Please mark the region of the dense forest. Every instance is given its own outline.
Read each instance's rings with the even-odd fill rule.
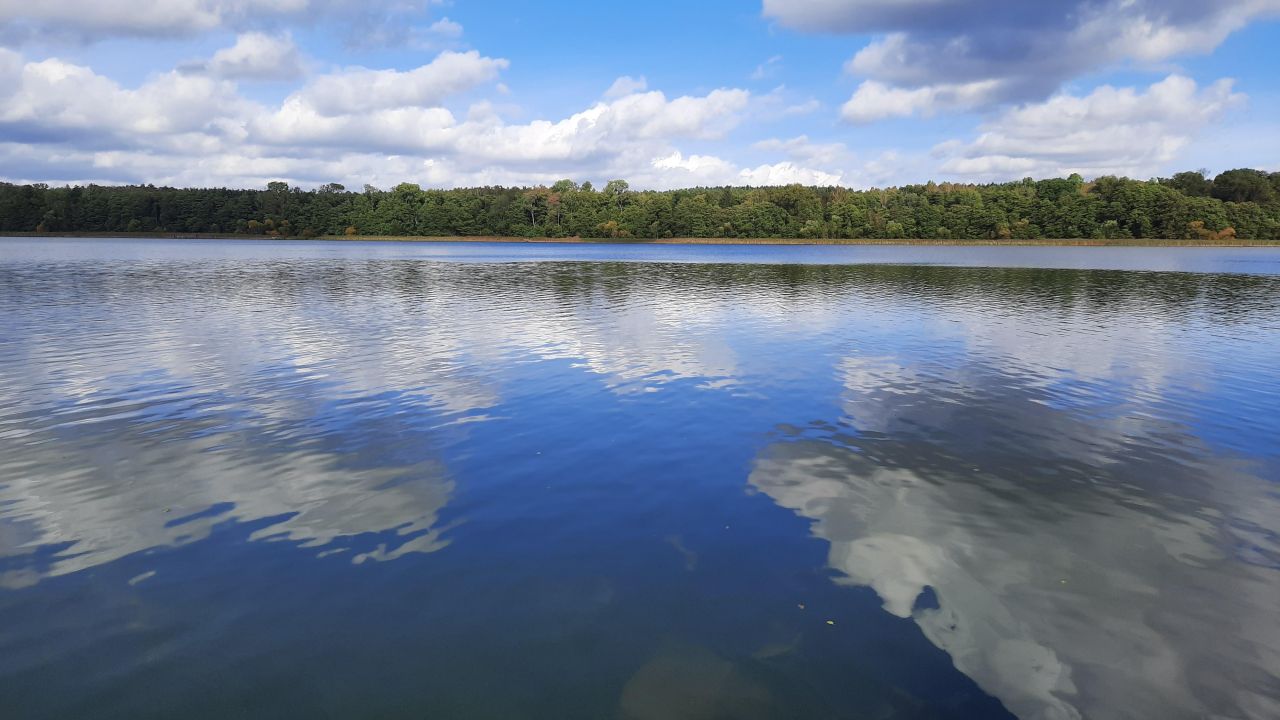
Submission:
[[[387,191],[368,186],[356,193],[334,183],[307,191],[272,181],[265,190],[183,189],[148,186],[51,186],[0,184],[0,232],[105,232],[229,233],[291,237],[330,235],[637,238],[694,237],[737,238],[1022,239],[1067,238],[1199,240],[1280,239],[1280,174],[1237,168],[1210,179],[1197,171],[1146,181],[1105,176],[1088,182],[1078,177],[981,185],[939,183],[857,191],[836,187],[720,187],[665,191],[632,191],[624,180],[611,181],[602,189],[564,179],[549,187],[425,190],[407,182]]]

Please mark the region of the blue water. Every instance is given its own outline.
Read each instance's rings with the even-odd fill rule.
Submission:
[[[1280,249],[640,246],[0,239],[0,716],[20,718],[975,718],[1280,717]]]

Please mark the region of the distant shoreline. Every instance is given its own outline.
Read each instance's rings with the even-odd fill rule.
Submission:
[[[324,236],[309,238],[217,233],[120,232],[114,233],[64,233],[0,232],[0,237],[43,238],[164,239],[199,239],[255,241],[395,242],[418,243],[443,243],[447,242],[476,243],[620,245],[765,245],[788,246],[960,246],[995,247],[1280,247],[1280,240],[1265,240],[1232,239],[1227,241],[1134,239],[1022,239],[1018,240],[912,239],[819,239],[791,238],[658,238],[654,239],[590,238],[533,238],[502,236]]]

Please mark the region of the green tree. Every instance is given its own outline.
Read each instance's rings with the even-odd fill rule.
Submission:
[[[1268,175],[1262,171],[1250,169],[1234,169],[1222,173],[1214,178],[1212,189],[1213,197],[1229,202],[1244,202],[1267,203],[1275,199],[1276,195]]]
[[[1213,183],[1204,177],[1204,171],[1189,171],[1177,173],[1171,178],[1161,182],[1191,197],[1206,197],[1211,195]]]

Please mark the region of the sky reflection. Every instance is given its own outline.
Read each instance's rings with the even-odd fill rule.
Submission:
[[[1029,718],[1280,714],[1278,629],[1280,388],[1272,371],[1280,345],[1280,275],[762,263],[780,250],[726,250],[717,263],[514,261],[508,248],[482,263],[468,250],[302,244],[54,243],[0,259],[0,612],[0,704],[58,718],[97,708],[131,717],[246,715],[244,697],[269,694],[260,718],[383,712],[386,716],[551,717],[994,717],[1004,708]],[[218,699],[193,706],[204,678],[216,678]]]
[[[1141,395],[1126,396],[1124,411],[1103,414],[1047,404],[1039,387],[1018,383],[998,368],[909,369],[883,358],[852,358],[845,362],[846,420],[781,430],[782,439],[761,453],[748,482],[778,503],[814,520],[813,533],[830,543],[829,563],[845,583],[873,588],[890,614],[914,620],[930,641],[950,654],[956,666],[1022,718],[1165,716],[1229,711],[1244,717],[1266,717],[1280,711],[1268,674],[1280,664],[1280,571],[1275,519],[1280,513],[1275,483],[1257,474],[1266,464],[1217,454],[1186,429],[1141,412]]]

